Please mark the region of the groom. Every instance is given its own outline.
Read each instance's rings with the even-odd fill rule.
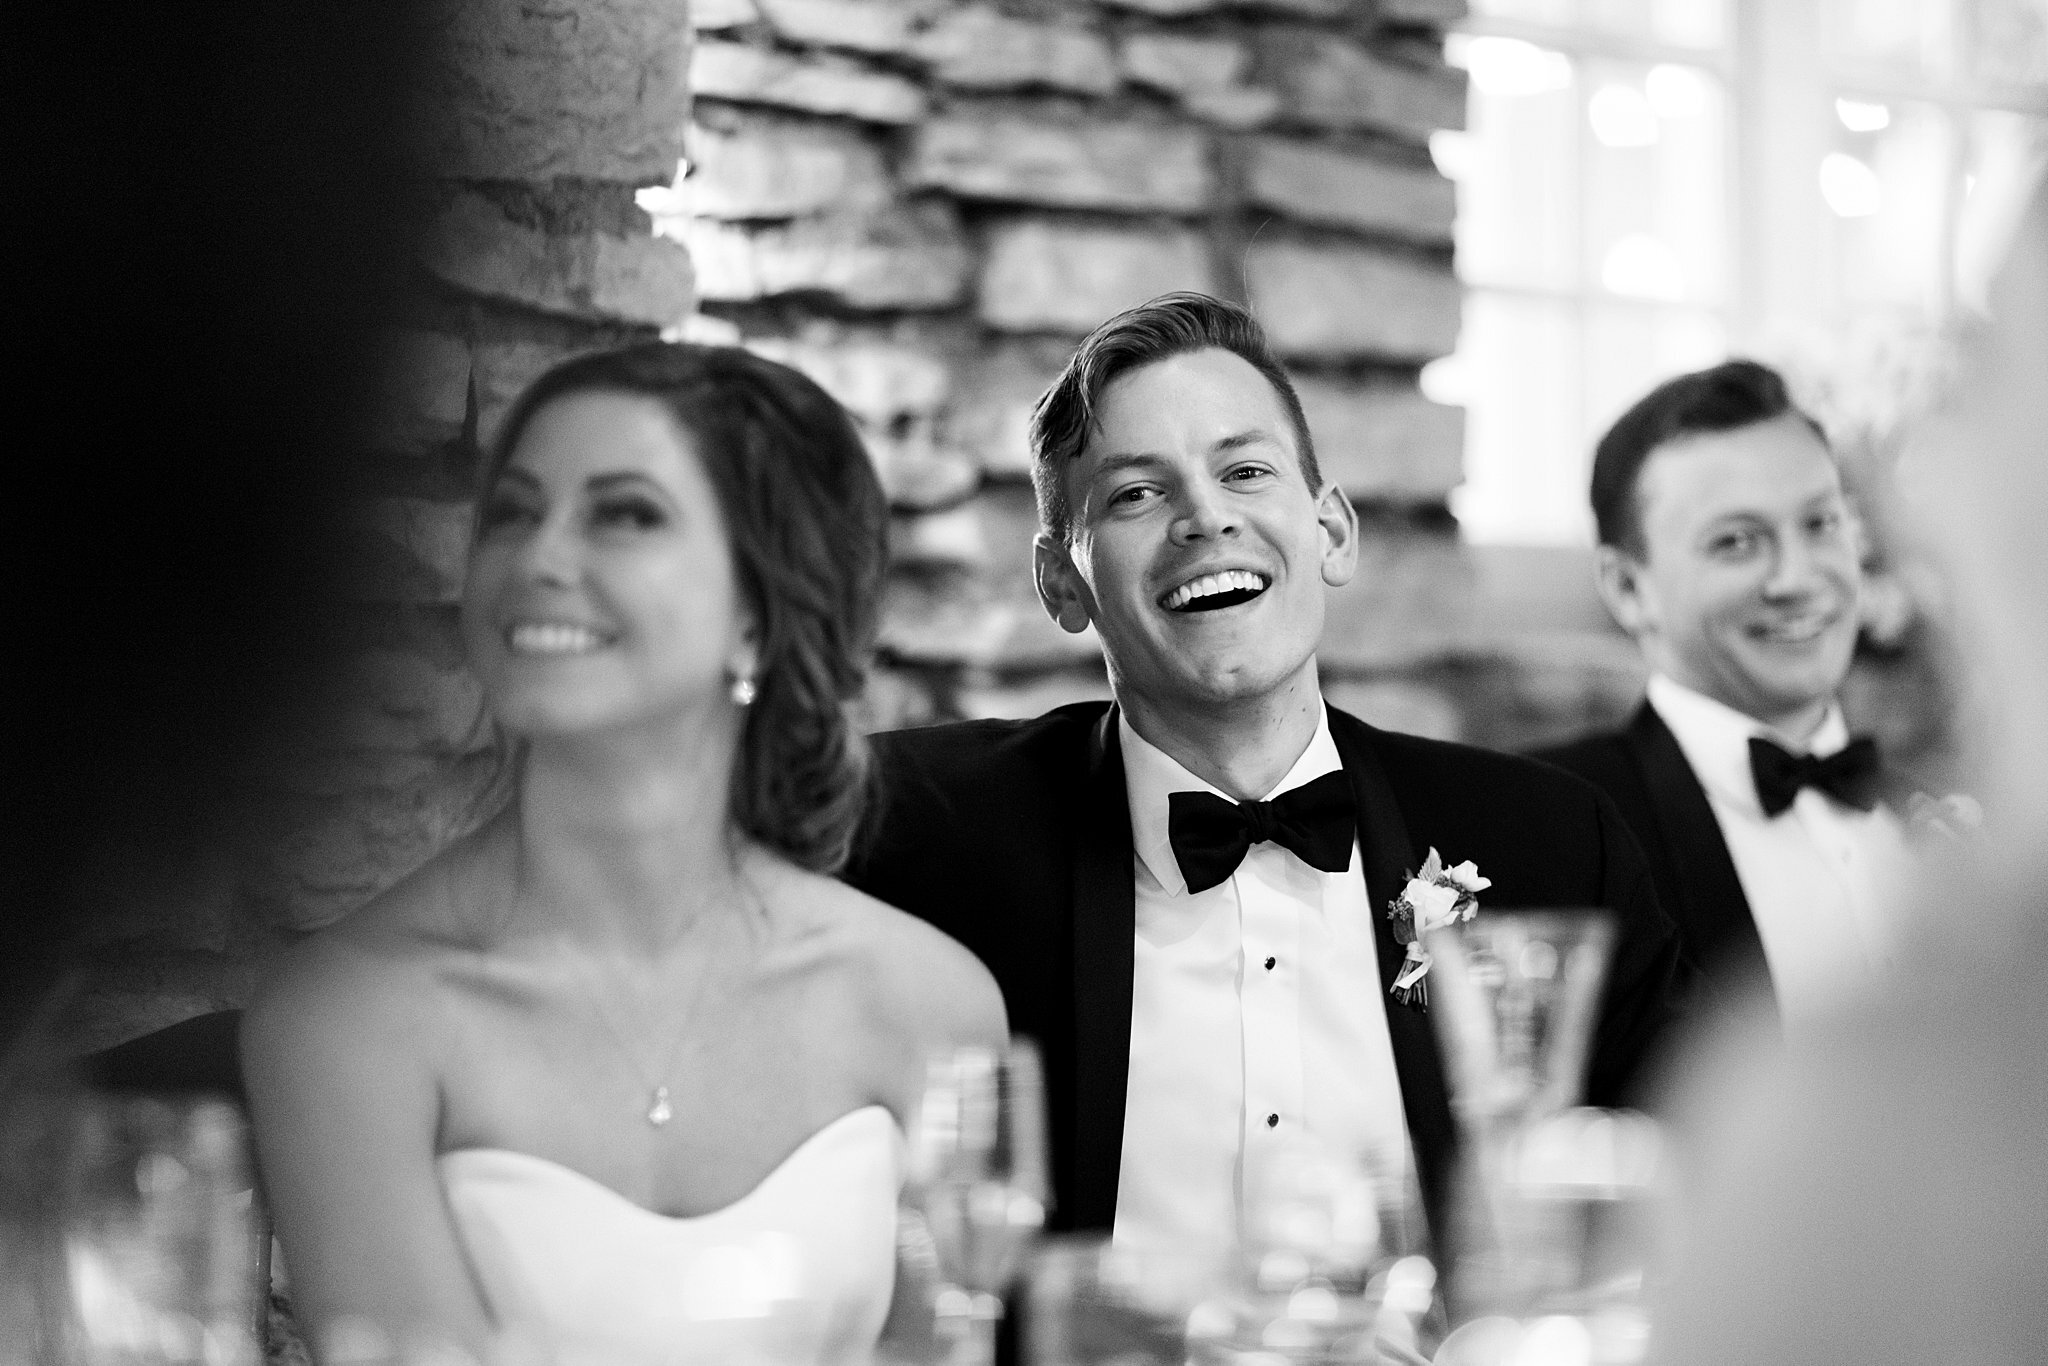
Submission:
[[[1038,1040],[1046,1066],[1057,1226],[1212,1250],[1237,1234],[1247,1170],[1299,1134],[1418,1177],[1426,1209],[1438,1228],[1454,1134],[1442,1061],[1426,1013],[1389,995],[1403,958],[1385,911],[1431,849],[1491,880],[1481,908],[1603,906],[1619,914],[1620,945],[1597,1025],[1588,1099],[1615,1103],[1660,1024],[1675,947],[1640,853],[1607,800],[1576,779],[1529,761],[1377,730],[1324,704],[1315,657],[1328,588],[1352,577],[1360,529],[1345,494],[1323,480],[1293,388],[1247,311],[1202,295],[1173,293],[1110,320],[1085,340],[1038,407],[1032,430],[1040,520],[1034,571],[1042,604],[1066,631],[1098,630],[1116,702],[1064,706],[1033,720],[956,723],[875,738],[881,792],[875,830],[847,876],[866,891],[924,917],[977,952],[1003,986],[1013,1030]]]

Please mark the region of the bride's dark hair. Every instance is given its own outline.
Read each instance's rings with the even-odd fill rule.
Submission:
[[[862,814],[866,785],[866,746],[846,709],[864,685],[886,552],[887,504],[864,446],[847,413],[813,381],[790,368],[738,348],[648,342],[575,358],[545,373],[520,396],[501,427],[486,472],[485,489],[495,480],[533,416],[549,402],[577,392],[616,392],[659,402],[688,437],[719,499],[742,591],[756,613],[760,639],[756,698],[746,711],[730,794],[731,819],[740,830],[805,867],[829,873],[843,865]]]

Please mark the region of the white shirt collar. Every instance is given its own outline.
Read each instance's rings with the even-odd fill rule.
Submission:
[[[1171,848],[1168,829],[1170,794],[1177,791],[1205,791],[1234,801],[1227,793],[1193,774],[1187,768],[1136,733],[1125,713],[1119,708],[1119,736],[1124,767],[1134,848],[1148,872],[1173,896],[1183,895],[1187,889]],[[1327,707],[1319,698],[1317,727],[1308,745],[1280,781],[1259,799],[1266,800],[1343,767],[1328,724]]]
[[[1848,731],[1839,704],[1831,701],[1823,721],[1807,745],[1794,744],[1765,723],[1657,673],[1650,678],[1647,689],[1648,700],[1675,737],[1699,781],[1710,794],[1760,816],[1762,812],[1750,767],[1748,742],[1751,737],[1765,737],[1795,753],[1804,752],[1825,756],[1841,749],[1848,743]]]

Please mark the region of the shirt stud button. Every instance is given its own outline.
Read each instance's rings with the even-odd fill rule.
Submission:
[[[1267,1116],[1267,1123],[1269,1128],[1277,1127],[1280,1118],[1277,1113],[1272,1113]]]
[[[1264,961],[1264,966],[1266,970],[1271,971],[1276,966],[1277,958],[1269,956]]]

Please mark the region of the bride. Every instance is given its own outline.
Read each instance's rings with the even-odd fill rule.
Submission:
[[[481,1358],[589,1363],[866,1360],[891,1304],[902,1137],[927,1052],[1006,1037],[996,985],[971,954],[922,923],[833,881],[862,810],[863,748],[842,707],[860,686],[884,552],[886,508],[857,435],[833,400],[798,373],[739,350],[650,343],[570,361],[536,381],[507,418],[479,512],[461,611],[465,643],[495,719],[513,741],[514,795],[504,812],[354,916],[299,946],[244,1020],[245,1065],[262,1167],[300,1316],[314,1336],[457,1346]]]

